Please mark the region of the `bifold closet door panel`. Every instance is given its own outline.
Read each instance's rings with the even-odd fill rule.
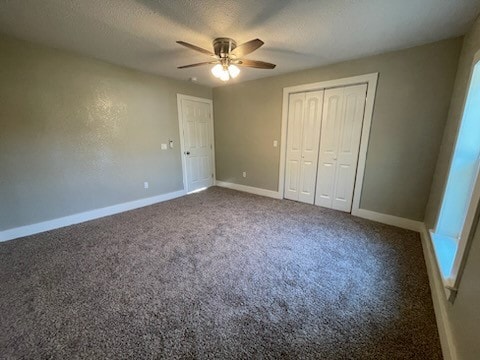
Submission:
[[[339,210],[350,212],[352,207],[353,196],[358,160],[361,136],[364,115],[367,84],[347,87],[346,86],[344,94],[344,110],[339,141],[337,151],[337,171],[333,202],[333,208]]]
[[[305,99],[305,93],[300,93],[298,94],[291,94],[289,97],[288,122],[287,131],[287,147],[285,173],[285,179],[284,198],[294,200],[299,200],[299,195],[301,164],[302,148],[303,126]]]
[[[302,150],[301,163],[299,201],[311,204],[314,204],[316,183],[318,156],[320,136],[321,122],[323,107],[323,99],[324,91],[306,92],[302,143]]]
[[[325,90],[324,109],[322,119],[322,127],[320,145],[315,204],[343,211],[350,212],[352,204],[361,133],[363,121],[367,84]]]
[[[314,204],[317,169],[319,143],[322,111],[323,105],[323,90],[313,92],[293,94],[289,96],[289,105],[287,135],[287,149],[286,160],[284,197],[288,199]]]
[[[336,158],[338,142],[340,131],[341,120],[343,105],[343,98],[344,88],[336,88],[334,89],[326,89],[324,97],[324,108],[322,118],[321,134],[319,155],[317,181],[315,204],[326,207],[332,208],[335,185],[336,165]]]

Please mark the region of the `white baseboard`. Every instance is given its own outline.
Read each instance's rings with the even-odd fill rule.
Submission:
[[[93,210],[75,214],[64,217],[24,226],[0,231],[0,242],[35,234],[63,227],[103,217],[127,211],[165,201],[180,197],[186,194],[186,190],[177,191],[147,198],[132,201],[115,205]]]
[[[431,238],[424,224],[420,232],[422,243],[423,251],[427,269],[432,297],[442,350],[443,356],[445,360],[457,360],[458,358],[451,328],[449,320],[447,315],[445,289],[439,273],[431,240]]]
[[[423,222],[413,220],[399,217],[380,213],[364,209],[352,209],[352,215],[363,218],[394,226],[406,229],[415,231],[420,232],[424,226]]]
[[[217,186],[231,189],[249,193],[267,197],[278,199],[282,199],[284,197],[277,191],[268,190],[244,185],[243,185],[232,183],[217,180],[215,183]]]

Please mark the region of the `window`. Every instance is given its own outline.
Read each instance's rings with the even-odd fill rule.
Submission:
[[[468,241],[472,235],[477,210],[480,197],[479,169],[480,165],[480,60],[474,65],[462,119],[460,124],[455,147],[441,207],[435,228],[431,233],[436,256],[444,284],[448,288],[454,291],[458,288],[459,277]]]

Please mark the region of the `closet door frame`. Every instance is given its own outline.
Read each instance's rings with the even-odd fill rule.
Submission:
[[[366,160],[369,139],[378,79],[378,73],[372,73],[363,75],[321,82],[306,84],[283,88],[283,95],[282,118],[280,152],[279,182],[278,192],[283,197],[285,182],[285,172],[286,150],[289,98],[290,94],[321,90],[325,90],[331,88],[363,84],[367,84],[367,90],[365,108],[361,136],[359,154],[356,173],[353,197],[352,210],[351,212],[354,216],[359,214]]]

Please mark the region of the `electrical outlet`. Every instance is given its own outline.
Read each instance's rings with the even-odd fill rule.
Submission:
[[[144,189],[148,189],[149,187],[149,183],[148,182],[144,182]]]
[[[245,179],[247,176],[247,174],[244,170],[243,174],[242,174]]]
[[[277,147],[278,146],[278,142],[279,141],[275,140],[273,142],[273,147]]]

